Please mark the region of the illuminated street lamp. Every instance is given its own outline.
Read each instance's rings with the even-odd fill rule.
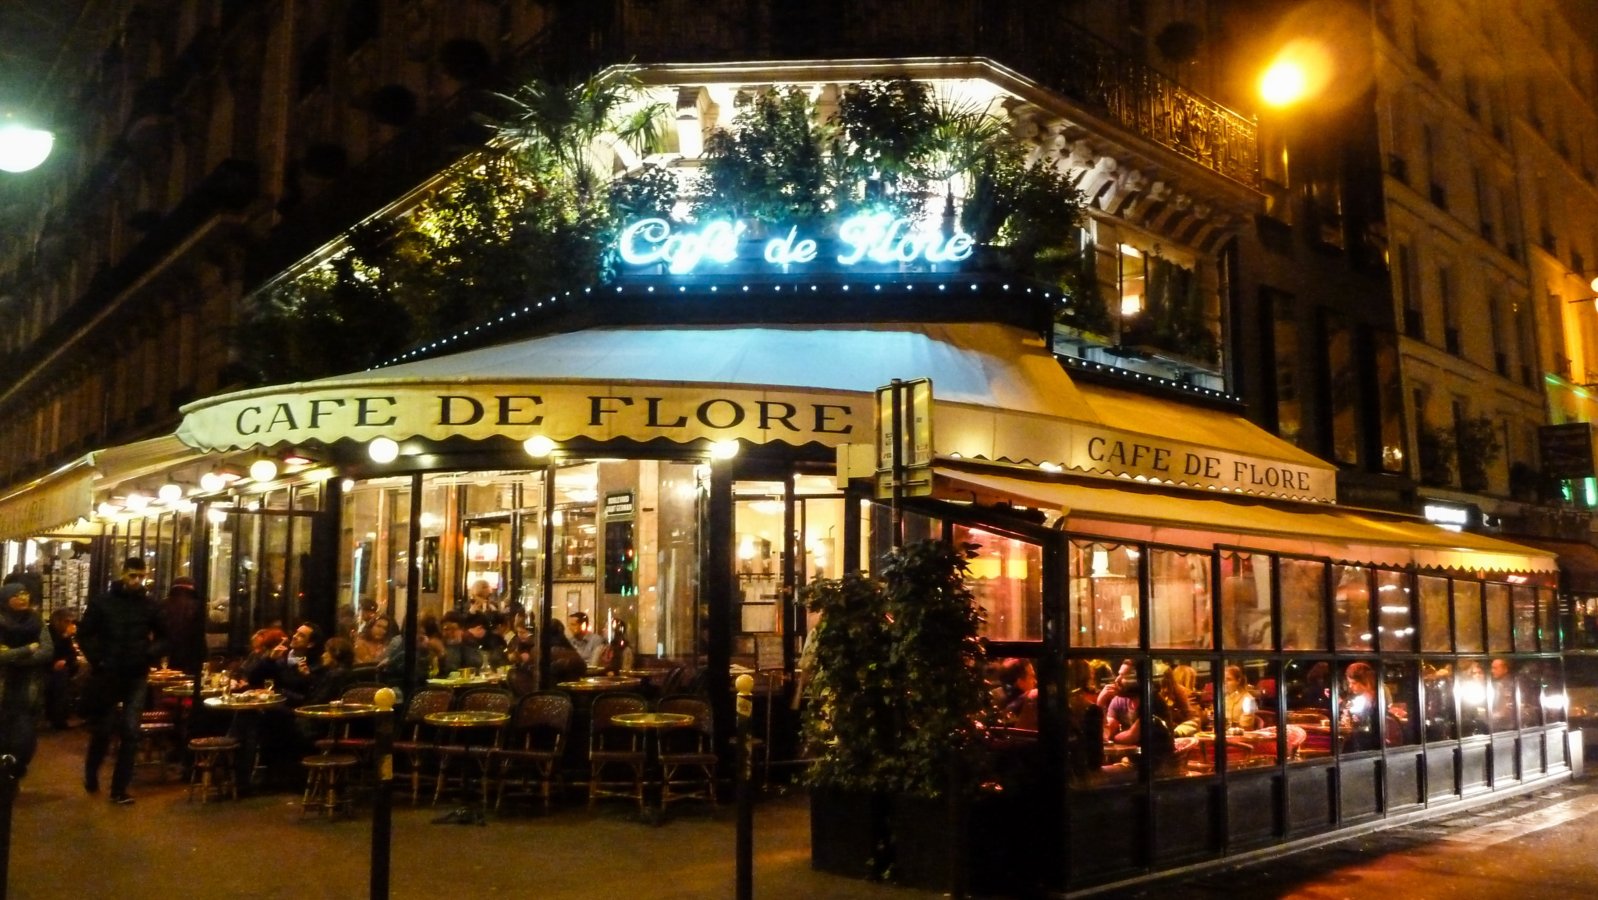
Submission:
[[[1317,96],[1328,86],[1334,68],[1330,54],[1319,42],[1302,39],[1288,42],[1267,67],[1260,78],[1259,89],[1262,100],[1270,107],[1283,107],[1294,105]]]
[[[43,163],[53,148],[54,136],[51,132],[12,122],[0,125],[0,170],[13,173],[23,173],[35,168]]]

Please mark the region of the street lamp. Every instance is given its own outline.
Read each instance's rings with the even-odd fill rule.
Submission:
[[[1319,95],[1329,84],[1334,66],[1331,55],[1321,43],[1306,39],[1296,39],[1286,43],[1262,74],[1259,84],[1259,95],[1268,106],[1285,107],[1300,103]]]
[[[0,170],[13,173],[27,172],[42,164],[52,151],[55,137],[50,131],[34,128],[16,122],[8,122],[0,126]]]

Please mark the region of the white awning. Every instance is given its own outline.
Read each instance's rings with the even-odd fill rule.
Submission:
[[[874,441],[874,390],[896,378],[933,380],[935,452],[941,456],[1060,466],[1068,470],[1323,502],[1335,500],[1335,469],[1235,415],[1192,408],[1173,401],[1140,398],[1137,415],[1122,413],[1117,393],[1076,385],[1037,337],[1006,325],[961,323],[756,327],[608,327],[546,336],[375,370],[230,394],[187,405],[178,435],[192,447],[214,451],[341,440],[528,437],[694,441],[728,439],[833,446]]]
[[[172,466],[201,455],[172,434],[156,438],[94,451],[33,482],[21,486],[0,499],[0,540],[13,540],[42,534],[67,532],[93,515],[96,490],[163,471]]]

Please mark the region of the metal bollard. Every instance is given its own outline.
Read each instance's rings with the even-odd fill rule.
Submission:
[[[0,900],[7,896],[11,839],[13,805],[16,797],[19,779],[17,774],[18,762],[12,754],[0,755]]]
[[[393,775],[394,709],[396,694],[391,688],[383,687],[374,694],[373,701],[379,712],[375,725],[374,763],[377,771],[373,805],[370,882],[370,897],[374,900],[387,900],[390,893],[390,856],[392,837],[392,789]]]
[[[752,798],[750,787],[752,772],[752,749],[750,745],[750,726],[753,708],[752,691],[754,679],[746,673],[736,679],[736,711],[738,746],[736,780],[737,821],[736,830],[736,900],[752,900]]]

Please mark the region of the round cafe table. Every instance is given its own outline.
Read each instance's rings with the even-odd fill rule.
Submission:
[[[503,684],[506,680],[504,675],[495,674],[481,674],[468,678],[443,677],[427,679],[427,684],[436,687],[448,688],[457,691],[469,688]]]
[[[557,687],[568,691],[591,694],[612,691],[623,691],[636,689],[642,684],[641,679],[636,677],[604,676],[593,676],[580,679],[558,683]]]
[[[304,705],[293,710],[295,715],[327,724],[330,738],[336,741],[347,738],[349,723],[353,720],[378,716],[382,712],[373,704],[334,701],[327,703]],[[330,743],[323,748],[323,752],[329,752],[332,745]]]
[[[646,732],[646,749],[652,762],[658,765],[660,752],[659,743],[659,733],[665,730],[692,726],[695,720],[693,715],[681,713],[657,712],[639,712],[615,715],[609,720],[615,725],[632,730],[641,730]],[[665,809],[665,792],[662,784],[660,807],[661,814]],[[657,783],[652,780],[648,784],[652,787]]]
[[[488,735],[484,745],[496,746],[500,731],[510,720],[510,713],[485,710],[456,710],[430,713],[423,717],[425,722],[440,729],[442,733],[458,735],[458,742],[442,737],[437,779],[435,785],[434,804],[442,794],[446,779],[447,759],[454,755],[472,756],[472,739],[474,735]],[[489,768],[491,764],[491,753],[480,753],[480,784],[482,804],[486,810],[488,796]],[[461,786],[466,787],[466,780],[463,774]]]

